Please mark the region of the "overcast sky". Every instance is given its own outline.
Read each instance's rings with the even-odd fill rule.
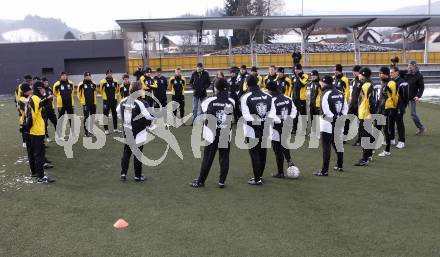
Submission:
[[[4,1],[2,2],[0,19],[21,19],[28,14],[37,15],[44,17],[52,17],[61,19],[70,26],[85,32],[113,29],[117,27],[115,20],[120,19],[147,18],[168,18],[173,17],[187,13],[198,14],[204,14],[207,9],[217,6],[223,6],[223,0],[137,0],[109,1],[109,5],[103,1],[81,0],[70,1],[62,0],[55,1],[51,0],[23,0],[21,1]],[[351,14],[346,11],[364,11],[368,12],[379,11],[386,11],[396,9],[407,6],[427,4],[429,0],[370,0],[366,1],[354,0],[339,0],[335,1],[323,0],[304,0],[305,15],[307,15],[307,10],[327,12],[339,12],[342,14]],[[292,12],[296,10],[300,13],[301,5],[301,0],[284,0],[286,11]]]

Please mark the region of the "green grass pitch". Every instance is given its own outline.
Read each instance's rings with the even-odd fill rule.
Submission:
[[[360,168],[351,166],[360,156],[361,148],[346,144],[345,173],[331,173],[328,178],[315,177],[311,174],[321,167],[321,150],[304,147],[293,151],[294,160],[302,172],[299,180],[277,180],[269,177],[276,167],[273,152],[269,148],[264,187],[247,186],[247,179],[252,175],[248,151],[233,148],[231,152],[231,165],[226,189],[218,189],[216,184],[219,171],[217,157],[204,189],[193,189],[187,185],[199,172],[200,160],[193,157],[190,145],[191,126],[173,129],[183,151],[184,161],[171,151],[165,162],[156,167],[143,167],[148,180],[144,183],[132,182],[133,171],[131,161],[128,182],[119,182],[120,162],[122,145],[108,136],[106,146],[100,150],[84,150],[81,139],[74,147],[74,159],[66,159],[62,148],[53,143],[48,144],[47,156],[56,164],[49,174],[58,180],[49,186],[29,183],[28,170],[22,159],[26,154],[21,145],[17,122],[17,112],[12,101],[0,101],[0,256],[267,256],[378,256],[440,256],[440,121],[440,106],[425,103],[418,106],[418,110],[429,131],[422,137],[414,136],[415,128],[407,113],[407,148],[403,150],[392,149],[392,156],[384,159],[376,158],[370,167]],[[144,154],[151,158],[160,157],[165,149],[164,141],[157,139],[144,146]],[[118,230],[111,226],[118,218],[124,218],[129,224],[129,228]],[[191,111],[192,98],[187,98],[186,113]],[[80,107],[76,106],[77,113],[81,114]],[[332,152],[332,165],[336,155]]]

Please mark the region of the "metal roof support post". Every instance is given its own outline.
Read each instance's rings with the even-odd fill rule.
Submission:
[[[408,63],[407,56],[408,40],[410,36],[415,36],[413,37],[417,40],[419,38],[420,32],[426,22],[430,20],[430,18],[425,18],[411,23],[400,26],[403,32],[403,45],[402,49],[403,53],[402,52],[403,63]],[[425,45],[425,49],[426,51],[426,47]]]
[[[300,33],[302,38],[301,45],[301,53],[304,59],[304,65],[307,65],[308,63],[307,48],[308,39],[315,27],[315,26],[319,21],[319,19],[317,19],[312,22],[308,24],[307,24],[301,28]]]
[[[255,37],[257,30],[258,29],[254,28],[249,31],[250,35],[250,46],[251,64],[253,66],[257,66],[258,64],[257,65],[256,55],[254,49]]]
[[[304,32],[301,28],[300,35],[301,33],[301,50],[300,50],[303,57],[304,63],[305,66],[307,63],[307,58],[306,53],[307,45],[306,47],[307,40]]]
[[[407,28],[404,28],[403,33],[403,38],[402,51],[402,55],[403,63],[406,64],[407,62],[407,48],[408,40],[409,34],[408,36]]]
[[[233,65],[232,52],[232,41],[231,43],[232,37],[230,36],[227,37],[228,41],[228,47],[229,59],[230,67],[234,66]]]
[[[199,63],[203,63],[203,56],[201,54],[201,50],[200,48],[202,40],[203,35],[202,34],[202,30],[201,28],[197,30],[197,62]]]
[[[425,29],[425,38],[424,55],[424,64],[428,64],[429,58],[428,53],[429,55],[429,26],[426,26]]]
[[[142,55],[143,59],[143,68],[147,67],[149,63],[149,33],[147,32],[143,32],[143,51]]]
[[[359,46],[359,42],[357,34],[357,29],[353,29],[352,34],[353,34],[354,46],[354,63],[357,65],[361,64],[360,51]]]
[[[361,36],[366,30],[371,23],[376,20],[376,18],[372,18],[372,19],[367,20],[353,26],[351,28],[353,32],[354,43],[355,63],[356,64],[361,64],[362,62],[362,57],[360,49],[360,38]]]

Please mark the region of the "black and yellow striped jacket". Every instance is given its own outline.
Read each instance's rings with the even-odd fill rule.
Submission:
[[[92,81],[83,81],[78,84],[77,92],[77,96],[79,101],[81,105],[85,105],[89,106],[92,105],[96,105],[96,101],[97,91],[98,89],[96,84]]]
[[[291,97],[292,87],[292,81],[289,77],[285,76],[281,78],[279,77],[277,77],[277,84],[280,91],[282,93],[286,96]]]
[[[278,78],[276,74],[272,75],[269,74],[265,76],[263,80],[263,87],[266,88],[267,88],[268,83],[272,81],[275,82],[276,82]]]
[[[346,76],[342,76],[338,77],[337,76],[333,76],[334,82],[333,84],[335,85],[337,89],[341,91],[344,95],[345,98],[347,102],[350,102],[350,84],[349,80]]]
[[[19,99],[21,96],[21,84],[19,84],[15,90],[14,92],[15,96],[15,102],[18,103]]]
[[[143,89],[150,92],[158,87],[156,81],[152,77],[143,75],[140,79],[141,84],[142,82],[143,88]]]
[[[387,81],[385,81],[382,85],[381,103],[383,103],[383,104],[382,108],[386,110],[389,109],[396,109],[398,105],[399,99],[398,93],[397,90],[397,85],[395,81],[391,80]]]
[[[42,116],[42,103],[40,98],[36,95],[32,95],[28,101],[26,107],[26,127],[30,135],[39,136],[44,136],[45,134],[45,124],[44,120]]]
[[[102,79],[100,83],[100,87],[99,90],[102,96],[102,100],[105,101],[117,101],[119,97],[119,86],[118,81],[114,79],[110,82],[109,83],[106,79]]]
[[[169,85],[168,87],[171,93],[171,95],[184,95],[184,92],[186,88],[186,79],[180,76],[174,76],[170,78],[168,83]]]
[[[53,93],[54,95],[57,99],[57,106],[58,108],[67,107],[73,107],[74,105],[74,85],[72,81],[68,80],[66,81],[58,81],[54,83],[53,88]]]
[[[294,74],[292,78],[292,88],[291,92],[288,96],[292,97],[293,100],[300,100],[305,101],[307,98],[307,84],[309,76],[306,74],[302,72],[301,71],[298,75]]]
[[[130,94],[130,89],[131,83],[125,84],[126,83],[122,83],[119,87],[119,91],[121,99],[122,99],[129,96]]]
[[[27,101],[27,98],[23,96],[18,97],[17,106],[19,112],[19,116],[20,120],[19,121],[19,125],[22,126],[25,122],[25,109]]]
[[[358,116],[360,120],[369,119],[371,118],[371,113],[370,109],[374,102],[373,85],[370,81],[367,81],[362,84],[359,99],[359,103]]]

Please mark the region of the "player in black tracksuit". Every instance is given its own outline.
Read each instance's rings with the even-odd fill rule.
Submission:
[[[268,81],[266,87],[273,99],[277,117],[279,117],[281,123],[274,125],[272,136],[272,147],[275,155],[277,166],[277,172],[272,175],[272,177],[279,178],[284,178],[284,171],[283,167],[284,163],[284,160],[286,160],[289,167],[295,165],[291,157],[290,150],[282,145],[282,135],[284,122],[286,119],[290,119],[293,121],[297,114],[296,108],[291,99],[282,94],[279,90],[278,83],[275,81]],[[288,131],[289,136],[291,131]]]
[[[43,82],[46,94],[44,97],[48,99],[47,101],[44,101],[43,112],[43,118],[45,121],[46,141],[49,142],[51,141],[47,128],[48,126],[48,121],[49,121],[53,124],[54,128],[55,129],[56,129],[57,123],[57,119],[54,108],[53,107],[53,101],[54,95],[52,89],[49,85],[48,79],[44,77],[43,77],[41,81]]]
[[[113,122],[113,132],[121,132],[117,128],[117,114],[116,110],[119,92],[119,86],[118,81],[113,78],[112,70],[108,69],[106,73],[106,78],[100,81],[100,92],[102,96],[103,102],[103,114],[108,118],[110,112],[111,110]],[[108,125],[104,125],[105,134],[109,135]]]
[[[55,95],[57,99],[58,115],[59,120],[64,114],[73,115],[74,113],[74,85],[72,81],[68,80],[67,73],[65,72],[61,72],[60,80],[56,82],[53,86],[53,91],[54,97]],[[73,120],[69,119],[70,128],[74,127],[72,126]]]
[[[227,80],[220,78],[215,81],[214,87],[217,92],[215,96],[207,98],[201,105],[202,113],[214,116],[216,120],[215,130],[213,131],[209,128],[208,121],[205,122],[203,130],[203,137],[209,144],[204,149],[202,162],[199,177],[190,184],[193,187],[203,187],[215,157],[217,150],[219,151],[219,155],[220,173],[218,185],[221,189],[225,186],[225,182],[229,169],[230,138],[232,114],[234,109],[235,101],[229,97]],[[221,132],[227,129],[227,133]]]
[[[121,85],[120,83],[119,89],[120,99],[122,99],[129,96],[130,94],[130,88],[131,84],[128,73],[123,75],[123,81]]]
[[[343,127],[336,129],[336,123],[338,118],[347,114],[348,108],[344,94],[333,85],[333,78],[327,75],[322,78],[320,83],[323,91],[321,101],[321,110],[322,114],[320,122],[320,126],[323,154],[323,162],[322,169],[313,174],[317,176],[328,176],[329,165],[332,145],[337,153],[337,164],[334,169],[343,172],[343,149],[337,149],[335,139],[339,138],[340,147],[343,147],[342,142]]]
[[[230,77],[228,80],[228,89],[230,97],[237,103],[234,109],[233,116],[234,114],[234,121],[238,123],[239,115],[239,106],[238,101],[239,103],[239,98],[238,96],[240,92],[238,77],[239,70],[238,67],[233,66],[235,67],[231,67],[230,72]]]
[[[313,127],[314,123],[313,124],[314,117],[320,115],[320,100],[322,92],[321,89],[319,82],[319,72],[316,70],[312,70],[310,74],[311,80],[310,85],[309,83],[310,93],[309,109],[310,111],[310,121],[312,125],[311,132],[311,134],[317,135],[318,134],[318,130],[317,126]],[[316,125],[320,123],[315,123]]]
[[[263,185],[262,176],[265,168],[266,162],[267,149],[262,144],[263,137],[267,138],[272,136],[269,134],[267,135],[263,132],[270,133],[270,131],[264,131],[265,123],[275,121],[275,123],[280,123],[279,119],[276,115],[275,105],[271,96],[261,91],[258,85],[258,80],[255,76],[251,75],[247,78],[246,82],[248,86],[248,92],[241,97],[240,101],[242,114],[246,124],[244,124],[245,136],[247,142],[258,142],[255,146],[249,149],[249,152],[251,159],[254,177],[249,180],[247,184],[254,185]],[[259,125],[254,125],[259,123]]]
[[[298,111],[297,117],[294,121],[293,126],[293,132],[296,133],[297,129],[298,120],[301,116],[302,120],[302,133],[306,133],[307,125],[307,108],[306,104],[307,94],[307,87],[308,75],[304,73],[302,69],[302,65],[298,63],[295,65],[292,78],[292,88],[290,96],[291,96],[294,103]]]
[[[238,96],[239,98],[245,93],[245,89],[247,86],[245,85],[246,81],[246,80],[249,76],[250,75],[247,71],[247,69],[246,65],[242,65],[240,68],[239,73],[237,78],[237,82],[239,90]]]
[[[395,82],[397,86],[399,98],[398,101],[397,113],[395,118],[398,134],[398,142],[396,146],[397,148],[401,149],[405,147],[405,131],[404,116],[406,109],[408,105],[409,95],[409,86],[407,82],[400,76],[399,68],[397,66],[393,66],[390,73],[391,77]]]
[[[181,74],[181,70],[180,68],[176,68],[174,76],[170,78],[169,83],[169,89],[171,93],[171,99],[179,104],[180,117],[182,118],[184,117],[185,107],[185,98],[186,80]],[[173,112],[174,116],[177,116],[177,110],[176,110],[174,111]]]
[[[352,71],[354,78],[351,83],[352,85],[352,90],[349,105],[348,114],[352,114],[358,117],[359,99],[362,83],[359,78],[359,73],[362,67],[358,65],[357,65],[355,66],[354,66]],[[358,135],[356,141],[353,145],[354,146],[359,146],[360,144],[361,139],[360,134],[361,134],[360,130],[360,126],[358,130]],[[350,123],[351,122],[347,120],[344,129],[344,135],[347,135],[349,130]]]
[[[87,127],[92,128],[94,122],[91,120],[88,121],[90,125],[87,125],[87,121],[90,116],[96,114],[96,104],[97,86],[92,80],[90,72],[85,72],[83,81],[79,83],[78,87],[77,96],[83,108],[84,122],[83,120],[85,136],[88,137],[92,135],[90,133]]]
[[[142,154],[143,148],[143,143],[145,142],[147,134],[147,129],[151,124],[151,122],[154,118],[148,111],[149,106],[146,100],[143,99],[144,93],[142,87],[144,86],[139,82],[134,82],[130,91],[130,96],[121,100],[121,101],[117,108],[117,112],[123,123],[123,133],[125,140],[123,155],[121,161],[121,180],[126,180],[127,170],[128,172],[130,158],[132,154],[132,148],[137,147]],[[134,179],[137,183],[145,180],[145,178],[142,174],[142,162],[134,155],[134,167],[135,175]],[[141,92],[141,96],[136,99],[133,92]],[[133,135],[131,136],[126,135]]]
[[[157,88],[154,89],[154,94],[155,98],[157,98],[161,106],[164,107],[167,105],[167,97],[166,93],[168,86],[167,78],[162,75],[162,69],[160,68],[159,67],[156,71],[157,75],[154,78],[155,82],[156,80]],[[154,105],[155,108],[159,108],[159,105],[156,101]]]

